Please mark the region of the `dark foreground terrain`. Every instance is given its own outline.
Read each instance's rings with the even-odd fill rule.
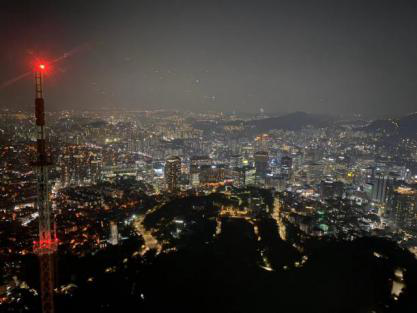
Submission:
[[[204,233],[196,233],[187,239],[187,245],[177,251],[156,255],[150,252],[144,257],[131,256],[142,243],[138,240],[125,240],[123,245],[109,248],[91,257],[77,258],[61,255],[58,259],[58,280],[71,285],[56,297],[56,312],[316,312],[320,313],[353,312],[414,312],[417,304],[417,263],[414,256],[383,239],[365,238],[351,242],[313,241],[306,243],[303,254],[277,236],[275,221],[267,218],[259,221],[259,230],[262,240],[255,239],[252,226],[244,220],[224,218],[222,234],[208,242]],[[21,290],[21,303],[3,309],[9,312],[37,312],[39,297],[33,296],[29,291]],[[25,260],[26,276],[29,284],[37,285],[37,259],[30,257]],[[399,281],[405,286],[396,300],[392,294],[393,280]],[[394,275],[400,270],[403,275],[402,280]],[[206,225],[200,229],[209,229],[211,225]]]

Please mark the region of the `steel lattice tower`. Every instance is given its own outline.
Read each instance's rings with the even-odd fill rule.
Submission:
[[[36,145],[37,151],[37,158],[33,165],[36,167],[37,177],[37,199],[36,204],[39,215],[39,241],[34,243],[34,250],[39,257],[40,271],[41,301],[43,313],[54,313],[54,256],[57,249],[57,241],[55,229],[55,225],[51,210],[48,176],[48,168],[51,164],[46,151],[45,119],[44,102],[42,91],[42,75],[45,69],[45,64],[39,64],[35,70],[35,88],[36,92],[35,105],[35,114],[37,133],[37,141]]]

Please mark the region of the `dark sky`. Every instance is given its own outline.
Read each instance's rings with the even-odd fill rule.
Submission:
[[[79,49],[73,55],[55,64],[47,79],[46,102],[49,109],[80,109],[121,108],[131,110],[142,110],[159,108],[200,111],[210,110],[255,112],[262,108],[267,112],[276,113],[295,111],[334,113],[402,114],[417,110],[417,1],[385,0],[314,0],[262,1],[226,0],[186,1],[164,0],[107,1],[103,0],[62,1],[0,0],[0,85],[29,70],[32,59],[37,56],[53,59],[74,48]],[[0,89],[0,108],[31,108],[33,95],[31,76]]]

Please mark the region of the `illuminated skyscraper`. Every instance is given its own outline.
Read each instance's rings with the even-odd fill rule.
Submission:
[[[224,174],[224,166],[215,166],[203,165],[202,167],[201,165],[200,178],[200,184],[217,183],[224,182],[225,175]]]
[[[172,156],[167,159],[165,165],[165,177],[166,187],[168,192],[177,192],[179,188],[178,184],[181,172],[181,160],[180,158],[176,156]]]
[[[385,202],[386,198],[388,179],[387,175],[381,173],[376,173],[374,179],[372,183],[372,200],[378,202],[382,203]]]
[[[190,176],[190,180],[193,187],[197,187],[200,183],[200,175],[202,166],[211,166],[212,162],[212,160],[208,157],[210,156],[192,156],[190,159],[190,167],[189,172]]]
[[[286,175],[289,176],[291,175],[293,165],[292,158],[288,156],[283,156],[281,160],[281,173]]]
[[[110,224],[110,236],[109,240],[110,244],[115,245],[119,244],[118,243],[118,230],[117,223],[113,221]]]
[[[251,186],[255,185],[256,181],[256,169],[252,167],[248,166],[246,166],[242,168],[243,180],[243,185],[246,186]]]
[[[267,173],[269,156],[268,157],[268,152],[263,151],[259,151],[254,154],[254,155],[256,174],[256,184],[258,184],[265,181],[266,173]]]
[[[241,168],[243,165],[243,159],[242,155],[236,154],[238,155],[232,155],[230,159],[230,163],[231,167]]]
[[[411,186],[400,186],[395,189],[392,198],[390,202],[392,208],[393,218],[397,226],[401,228],[415,229],[417,225],[417,185]]]

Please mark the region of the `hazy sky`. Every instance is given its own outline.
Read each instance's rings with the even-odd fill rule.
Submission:
[[[64,1],[0,0],[0,108],[15,108],[30,109],[33,102],[33,83],[30,76],[6,87],[4,83],[29,70],[31,62],[36,55],[54,59],[73,49],[75,53],[55,64],[47,78],[45,96],[48,109],[115,108],[142,110],[159,108],[201,111],[212,110],[254,112],[262,108],[267,112],[277,113],[301,110],[306,112],[402,114],[417,110],[417,1],[385,0],[290,0],[286,1],[236,0],[177,1],[173,0],[97,1],[90,0]]]

